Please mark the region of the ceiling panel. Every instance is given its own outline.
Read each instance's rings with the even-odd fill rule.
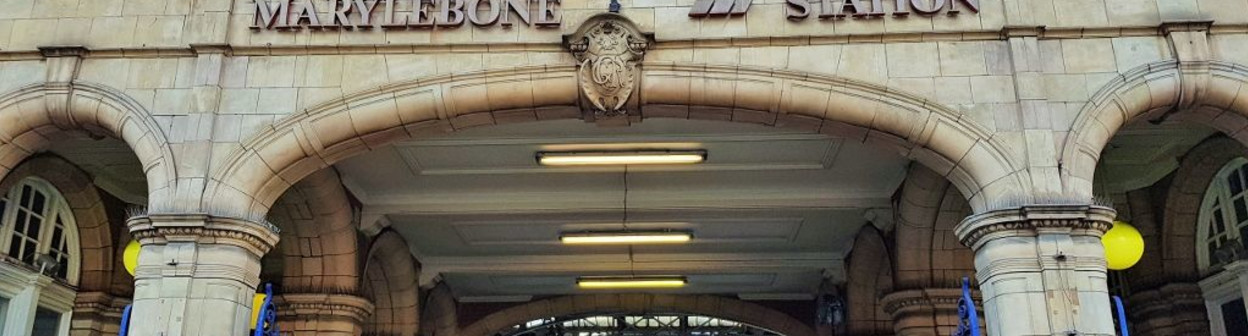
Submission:
[[[543,122],[464,130],[448,136],[408,142],[370,152],[335,165],[348,188],[363,204],[364,218],[377,219],[406,238],[422,266],[422,284],[441,276],[462,299],[483,301],[508,300],[533,296],[577,293],[575,278],[586,275],[688,275],[690,286],[671,292],[776,295],[813,293],[825,277],[843,278],[844,259],[856,233],[867,222],[863,213],[889,208],[910,161],[893,152],[832,136],[735,123],[659,119],[627,127],[605,128],[576,121]],[[541,167],[534,158],[537,152],[622,149],[699,149],[708,151],[708,161],[698,165],[588,168]],[[567,246],[559,243],[560,232],[626,229],[690,230],[696,239],[686,244],[622,246]]]

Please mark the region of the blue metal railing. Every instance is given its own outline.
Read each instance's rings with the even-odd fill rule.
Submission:
[[[968,277],[964,277],[962,281],[962,296],[958,302],[958,315],[959,321],[958,326],[953,335],[954,336],[980,336],[981,334],[976,307],[971,292]]]
[[[277,319],[276,308],[273,302],[274,296],[271,284],[265,284],[265,290],[266,296],[264,301],[260,308],[259,316],[254,327],[253,336],[279,336],[279,329],[276,320]]]

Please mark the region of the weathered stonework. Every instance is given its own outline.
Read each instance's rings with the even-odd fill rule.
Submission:
[[[1132,300],[1143,334],[1200,333],[1196,314],[1165,316],[1161,312],[1191,308],[1191,284],[1203,279],[1192,244],[1199,200],[1219,159],[1243,155],[1248,136],[1248,0],[1214,0],[676,1],[622,0],[617,14],[607,14],[607,0],[473,1],[482,11],[456,11],[451,1],[405,8],[406,1],[359,1],[332,5],[292,3],[286,17],[252,0],[155,1],[151,0],[74,1],[0,0],[0,178],[9,181],[47,171],[70,171],[41,153],[68,136],[113,137],[126,142],[140,162],[148,186],[141,196],[152,215],[132,220],[130,230],[146,251],[135,280],[136,311],[156,318],[133,334],[238,335],[258,279],[261,257],[274,249],[311,267],[280,274],[298,292],[363,294],[359,280],[375,277],[387,286],[373,294],[404,298],[374,307],[388,319],[370,322],[358,300],[341,310],[335,304],[299,303],[297,318],[339,320],[407,336],[424,327],[442,334],[459,333],[449,299],[443,299],[441,326],[421,326],[418,279],[434,279],[401,256],[360,250],[349,198],[325,168],[378,147],[477,127],[567,119],[626,124],[661,118],[739,122],[826,134],[890,150],[923,166],[912,170],[897,206],[896,233],[862,258],[896,265],[850,282],[872,292],[849,295],[871,306],[858,313],[869,330],[944,330],[949,321],[919,317],[930,309],[947,313],[949,281],[969,274],[972,253],[992,335],[1109,334],[1104,261],[1096,240],[1115,216],[1112,210],[1092,204],[1101,191],[1096,172],[1110,140],[1134,123],[1170,120],[1207,126],[1226,134],[1190,152],[1165,191],[1167,202],[1155,226],[1157,269]],[[129,237],[112,229],[89,176],[68,173],[65,179],[49,179],[73,201],[85,253],[104,256],[83,261],[81,300],[82,333],[111,333],[117,301],[92,296],[129,279],[115,269],[116,251]],[[373,270],[406,264],[396,277],[386,277]],[[997,318],[1014,308],[1033,321]],[[262,222],[271,217],[291,230],[280,233]],[[209,321],[202,318],[208,310],[230,316]],[[299,16],[302,8],[319,8],[315,17]],[[291,208],[321,209],[308,217]],[[309,323],[294,330],[323,330]],[[332,332],[357,332],[335,324]]]

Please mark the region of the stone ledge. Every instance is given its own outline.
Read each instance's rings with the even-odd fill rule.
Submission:
[[[357,324],[362,324],[374,311],[374,305],[365,298],[346,294],[294,293],[280,294],[275,302],[278,307],[278,313],[280,317],[288,317],[318,319],[348,319]]]

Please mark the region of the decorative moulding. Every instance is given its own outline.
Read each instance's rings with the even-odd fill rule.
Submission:
[[[626,125],[635,120],[640,120],[640,110],[636,93],[638,89],[641,76],[640,66],[647,48],[652,44],[653,34],[643,33],[629,18],[613,13],[601,13],[586,20],[575,33],[564,36],[564,47],[571,52],[578,62],[578,81],[584,119],[604,125]]]

